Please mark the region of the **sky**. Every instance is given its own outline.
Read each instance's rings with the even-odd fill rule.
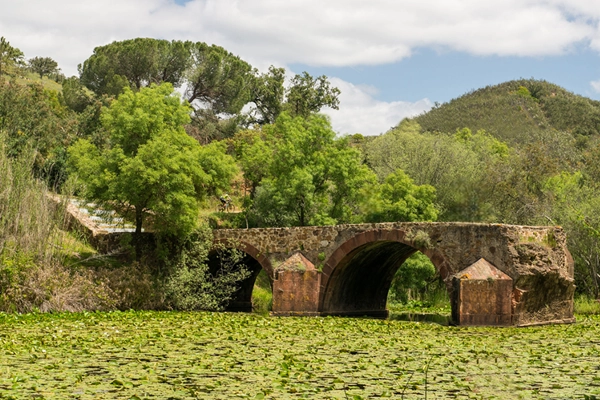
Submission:
[[[378,135],[398,124],[402,119],[423,113],[436,103],[444,103],[475,89],[519,78],[541,79],[557,84],[574,93],[600,101],[600,0],[327,0],[0,0],[0,35],[22,51],[27,59],[37,56],[53,57],[67,76],[77,75],[77,66],[92,55],[94,47],[120,40],[142,37],[162,39],[199,41],[221,46],[264,72],[271,65],[287,68],[289,75],[306,71],[315,76],[326,75],[341,91],[339,110],[323,110],[330,116],[333,128],[340,134]]]

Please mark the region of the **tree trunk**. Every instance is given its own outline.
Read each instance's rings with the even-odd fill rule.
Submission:
[[[300,200],[299,203],[300,210],[299,217],[299,225],[301,226],[305,226],[305,208],[304,203],[305,205],[304,199]]]
[[[142,235],[143,215],[143,211],[142,207],[135,207],[135,226],[136,226],[133,239],[134,241],[136,260],[138,263],[141,259],[142,253]]]

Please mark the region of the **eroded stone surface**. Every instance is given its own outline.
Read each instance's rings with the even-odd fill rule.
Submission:
[[[316,315],[318,312],[318,304],[321,274],[315,268],[312,262],[311,262],[298,251],[276,268],[273,283],[273,315]]]
[[[328,312],[328,298],[336,300],[336,313],[344,305],[343,300],[352,298],[351,293],[337,298],[331,291],[342,281],[353,287],[362,295],[376,293],[363,304],[358,300],[346,305],[352,309],[347,313],[373,315],[385,311],[386,284],[376,285],[375,281],[387,282],[393,269],[398,267],[410,253],[419,250],[430,258],[445,280],[483,258],[512,279],[511,314],[511,324],[516,325],[573,321],[573,302],[574,284],[572,259],[566,247],[566,237],[561,227],[534,227],[497,224],[449,223],[381,223],[316,227],[306,227],[236,230],[215,230],[215,239],[232,238],[242,243],[250,243],[274,265],[279,265],[295,252],[300,252],[321,272],[318,311]],[[359,255],[367,251],[373,252],[373,243],[388,242],[390,254],[397,254],[397,263],[382,268]],[[373,253],[373,258],[382,261],[381,253]],[[369,290],[360,290],[362,281],[369,286]],[[359,273],[360,267],[374,273]],[[342,274],[336,272],[343,265],[346,271]],[[451,282],[447,281],[450,292],[452,288]]]
[[[459,325],[512,325],[512,302],[513,282],[510,277],[482,258],[475,263],[451,277],[452,293],[451,298],[454,322]]]

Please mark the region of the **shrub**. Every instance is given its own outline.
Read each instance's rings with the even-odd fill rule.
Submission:
[[[165,289],[166,296],[172,308],[179,310],[202,310],[219,311],[225,308],[239,288],[239,283],[250,276],[251,274],[245,266],[241,264],[243,253],[236,250],[226,249],[224,245],[218,246],[215,250],[218,254],[218,263],[212,271],[208,264],[208,256],[212,241],[212,234],[205,225],[190,235],[184,244],[174,269],[168,279]]]
[[[165,296],[159,281],[157,274],[152,272],[151,268],[146,264],[142,264],[134,261],[132,264],[114,267],[104,266],[96,270],[95,275],[100,282],[105,282],[110,289],[112,295],[114,308],[121,310],[150,310],[165,309]]]
[[[410,300],[424,300],[429,288],[428,286],[436,281],[436,269],[429,259],[421,253],[417,252],[406,260],[400,267],[394,276],[388,296],[392,302],[397,302],[406,303]]]

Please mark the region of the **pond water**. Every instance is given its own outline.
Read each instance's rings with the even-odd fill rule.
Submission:
[[[295,398],[332,399],[402,398],[526,399],[600,398],[600,317],[580,317],[577,324],[523,328],[449,327],[436,324],[353,318],[272,318],[253,314],[227,313],[131,312],[0,315],[0,398],[23,399],[39,398],[116,399],[166,398],[179,399],[291,399]]]

